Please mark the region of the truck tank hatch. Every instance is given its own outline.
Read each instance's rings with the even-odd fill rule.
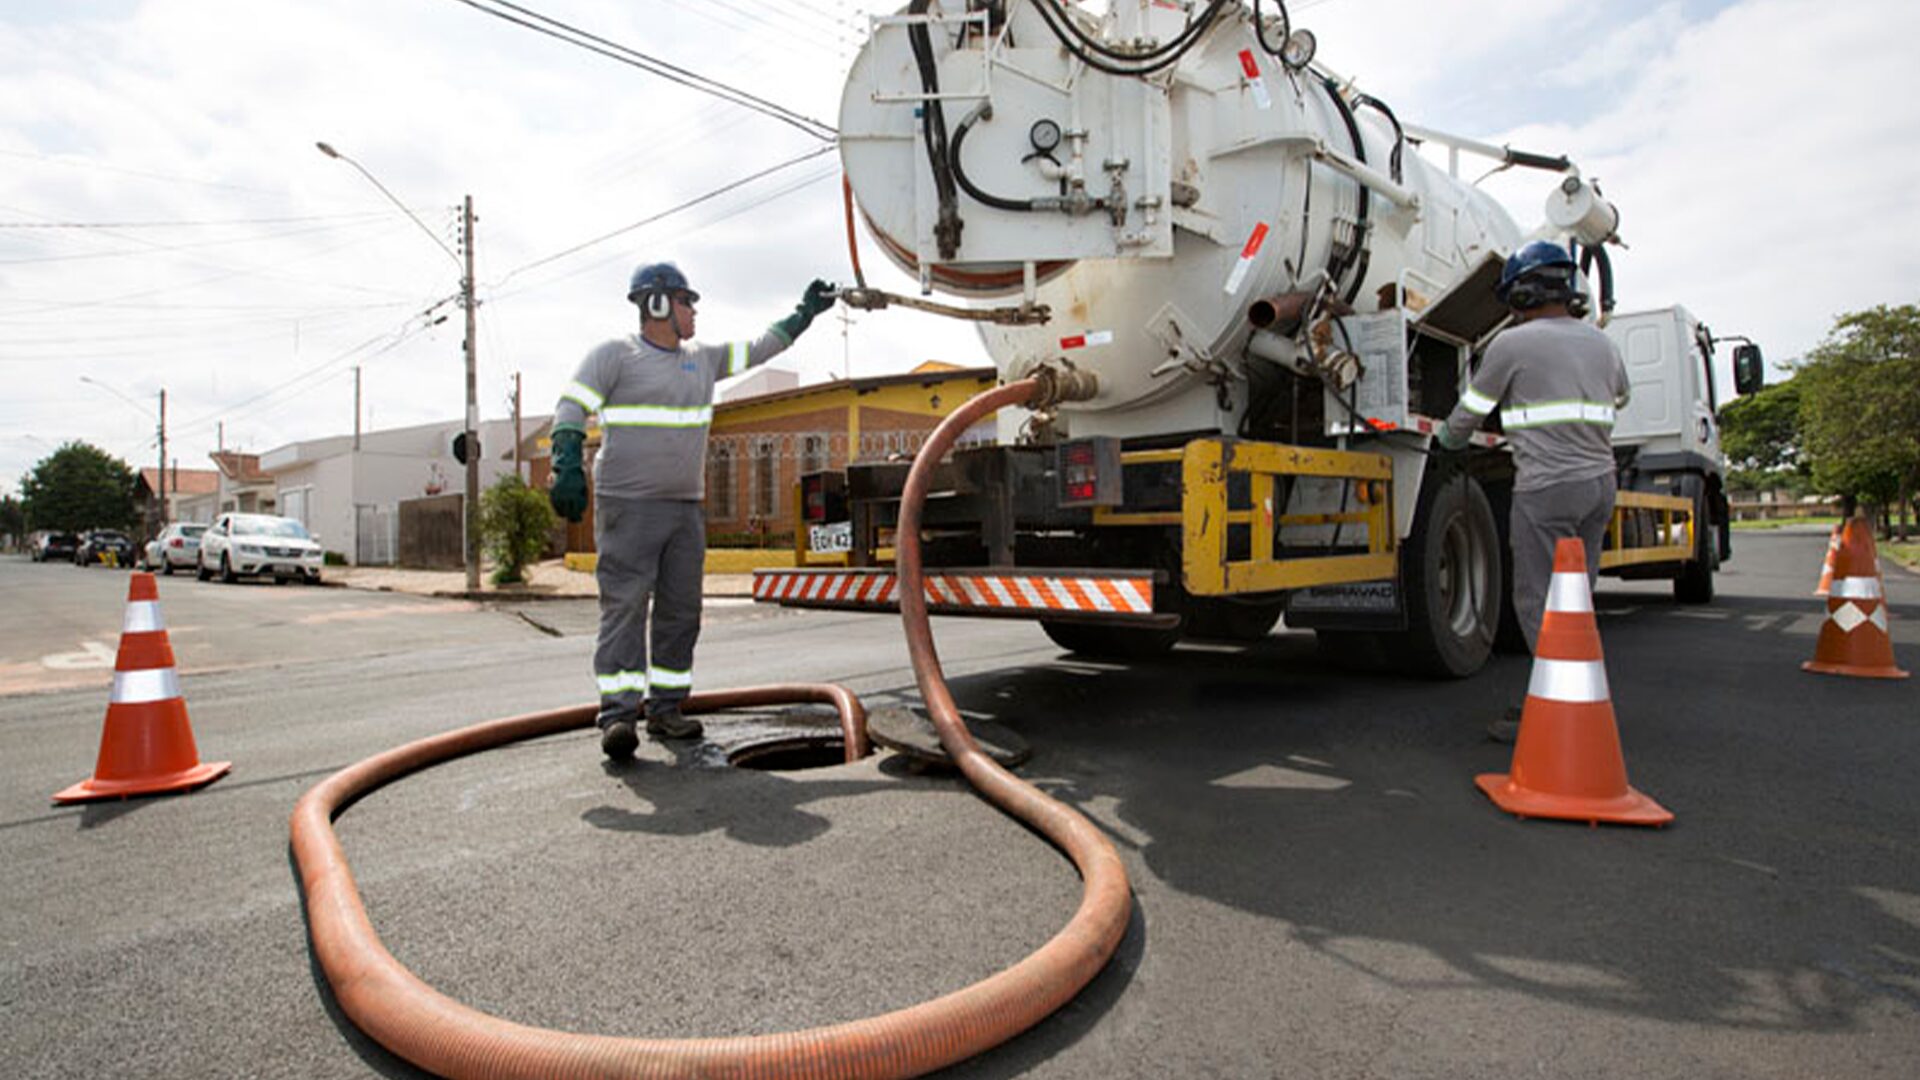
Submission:
[[[1494,294],[1505,260],[1488,252],[1471,272],[1435,300],[1417,321],[1419,326],[1433,330],[1446,337],[1470,345],[1479,341],[1494,330],[1509,314],[1507,307]]]

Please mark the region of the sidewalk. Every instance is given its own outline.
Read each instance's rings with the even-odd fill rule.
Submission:
[[[322,577],[327,584],[355,589],[474,600],[526,600],[591,598],[599,595],[593,573],[570,569],[560,560],[544,561],[528,568],[525,584],[497,586],[490,581],[491,568],[483,568],[479,591],[468,592],[464,570],[424,570],[383,567],[329,566]],[[705,579],[704,594],[708,596],[750,597],[753,577],[750,573],[709,573]]]

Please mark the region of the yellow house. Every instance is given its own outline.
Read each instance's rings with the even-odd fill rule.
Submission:
[[[767,544],[789,546],[794,524],[793,491],[801,473],[844,468],[850,463],[912,457],[928,433],[961,402],[997,384],[997,373],[992,367],[972,368],[929,362],[905,374],[832,381],[725,402],[716,405],[709,444],[706,507],[709,542],[716,545]],[[994,426],[991,417],[963,441],[993,441]]]
[[[904,374],[840,380],[779,390],[716,404],[709,439],[706,491],[707,530],[710,546],[792,546],[795,486],[801,473],[844,468],[851,463],[911,457],[938,422],[967,399],[997,384],[997,372],[991,367],[966,368],[930,361]],[[594,551],[591,508],[586,519],[567,528],[567,551],[580,554]],[[991,416],[961,442],[993,442],[995,425]],[[588,432],[588,470],[599,441],[598,429]]]

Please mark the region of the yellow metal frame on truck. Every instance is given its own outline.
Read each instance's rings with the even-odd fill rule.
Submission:
[[[1182,469],[1182,507],[1179,512],[1125,513],[1098,508],[1093,521],[1100,526],[1179,526],[1182,531],[1183,584],[1192,596],[1213,596],[1269,592],[1323,585],[1390,579],[1397,575],[1397,546],[1392,509],[1392,461],[1387,455],[1218,438],[1191,441],[1183,449],[1123,453],[1122,464],[1180,462]],[[1355,485],[1360,510],[1333,514],[1275,515],[1276,480],[1285,475],[1345,480]],[[1275,558],[1274,539],[1278,525],[1364,524],[1369,548],[1366,554]],[[1249,558],[1235,561],[1228,558],[1228,530],[1235,525],[1248,525],[1251,538]],[[1231,510],[1228,495],[1229,477],[1247,473],[1251,497],[1248,509]]]
[[[1685,497],[1634,491],[1616,492],[1614,511],[1608,529],[1608,544],[1600,556],[1600,569],[1607,569],[1635,564],[1686,561],[1693,557],[1695,550],[1694,503]],[[1660,542],[1656,546],[1628,548],[1624,547],[1626,515],[1637,512],[1651,513],[1656,518]]]

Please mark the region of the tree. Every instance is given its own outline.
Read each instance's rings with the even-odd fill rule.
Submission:
[[[128,528],[136,518],[134,498],[135,474],[126,463],[89,444],[73,440],[61,446],[22,477],[21,488],[26,517],[33,528],[72,531],[95,528]]]
[[[1821,490],[1898,510],[1901,537],[1907,536],[1909,506],[1920,485],[1920,305],[1882,306],[1841,316],[1826,339],[1810,353],[1800,375],[1802,401],[1798,418],[1815,485]]]
[[[1730,477],[1736,489],[1759,490],[1774,488],[1802,489],[1808,480],[1809,466],[1800,446],[1799,415],[1802,402],[1801,387],[1794,379],[1767,385],[1755,393],[1730,402],[1720,412],[1722,446],[1730,467]]]
[[[484,493],[481,500],[481,535],[497,566],[492,579],[496,585],[522,581],[523,568],[540,557],[557,520],[546,495],[526,486],[516,474],[507,474]]]
[[[27,531],[25,511],[20,500],[12,496],[0,496],[0,536],[10,537],[17,543],[23,539]]]

